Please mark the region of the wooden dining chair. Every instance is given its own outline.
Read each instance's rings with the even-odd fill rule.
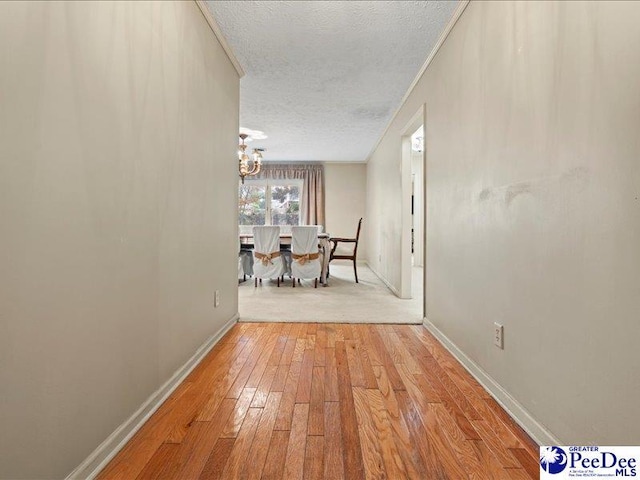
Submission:
[[[355,282],[358,283],[356,260],[359,238],[363,218],[360,218],[358,223],[357,232],[355,238],[330,237],[330,241],[332,245],[330,256],[329,263],[333,260],[352,260],[354,269]],[[344,243],[353,244],[353,250],[351,254],[335,254],[337,248],[340,243]]]

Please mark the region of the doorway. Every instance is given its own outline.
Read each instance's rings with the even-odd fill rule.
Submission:
[[[425,116],[426,110],[424,104],[406,126],[402,136],[402,190],[403,200],[401,274],[401,298],[411,299],[420,303],[423,319],[425,315],[426,243],[426,179]]]

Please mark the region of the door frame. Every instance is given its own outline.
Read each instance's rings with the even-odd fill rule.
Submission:
[[[423,234],[421,239],[414,238],[414,241],[421,241],[423,248],[423,306],[422,317],[426,317],[426,290],[427,252],[426,248],[427,216],[426,200],[427,196],[426,181],[427,170],[426,153],[427,149],[426,134],[427,123],[426,114],[426,104],[422,104],[407,123],[402,131],[401,138],[401,159],[402,223],[401,246],[401,278],[399,296],[406,299],[412,298],[412,265],[411,242],[411,205],[412,183],[411,148],[411,135],[421,126],[423,127],[422,178],[414,180],[422,182],[422,214]]]

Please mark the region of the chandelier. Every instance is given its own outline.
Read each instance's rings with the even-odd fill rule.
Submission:
[[[249,136],[245,133],[242,133],[238,136],[241,140],[238,151],[239,165],[239,175],[243,185],[245,176],[250,176],[258,174],[261,170],[262,158],[262,152],[265,150],[261,148],[254,148],[250,157],[246,152],[247,145],[245,143],[245,139]]]

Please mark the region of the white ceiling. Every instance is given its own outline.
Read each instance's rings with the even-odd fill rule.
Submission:
[[[458,1],[208,1],[208,6],[246,74],[241,81],[240,126],[265,132],[267,139],[254,141],[250,146],[266,148],[265,161],[365,161],[453,14]]]

